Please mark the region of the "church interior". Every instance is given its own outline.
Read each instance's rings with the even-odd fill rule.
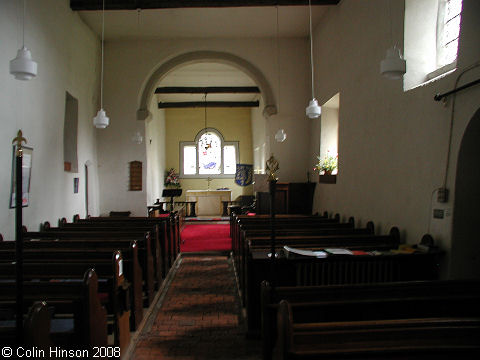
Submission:
[[[3,149],[0,156],[0,283],[0,344],[19,357],[55,358],[190,359],[428,359],[467,358],[472,351],[479,354],[480,314],[480,252],[475,205],[480,199],[479,141],[480,131],[480,2],[475,0],[308,0],[247,1],[77,0],[0,0],[0,138]]]

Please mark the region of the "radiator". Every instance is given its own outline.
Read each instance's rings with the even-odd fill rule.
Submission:
[[[384,259],[376,258],[369,260],[363,260],[352,258],[343,260],[327,261],[301,262],[297,263],[295,267],[296,271],[296,278],[297,286],[321,285],[348,284],[386,282],[399,280],[399,263],[391,258]]]

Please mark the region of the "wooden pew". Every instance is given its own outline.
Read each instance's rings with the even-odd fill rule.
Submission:
[[[168,271],[179,254],[180,241],[179,230],[179,215],[169,213],[164,216],[158,217],[130,217],[126,218],[98,217],[92,217],[85,219],[76,219],[74,224],[97,224],[97,226],[110,226],[128,228],[142,226],[158,226],[158,254],[161,258],[161,278],[165,278]]]
[[[85,272],[83,281],[73,282],[24,281],[23,285],[24,297],[26,309],[39,299],[43,299],[48,305],[54,309],[55,315],[61,314],[63,319],[54,317],[51,321],[51,328],[50,333],[53,344],[64,345],[69,344],[82,349],[90,349],[95,346],[100,347],[108,346],[107,323],[106,311],[100,303],[98,291],[98,279],[94,270],[90,269]],[[14,306],[16,299],[15,287],[9,282],[0,280],[0,303],[2,307]],[[34,341],[49,334],[39,333],[38,329],[34,329],[31,335]],[[45,318],[40,321],[45,324]],[[68,331],[64,328],[67,324]],[[57,328],[62,328],[59,332]],[[72,324],[65,323],[72,322]]]
[[[150,305],[154,297],[155,281],[154,260],[150,250],[150,237],[148,233],[142,235],[145,236],[138,241],[139,236],[135,233],[116,231],[47,231],[43,232],[25,232],[24,238],[33,242],[49,240],[67,241],[71,242],[71,247],[76,248],[83,248],[86,252],[89,248],[98,251],[99,248],[112,251],[119,249],[125,251],[130,248],[132,241],[136,241],[138,248],[138,258],[142,269],[145,286],[145,290],[147,297],[147,306]],[[130,252],[126,252],[127,259],[130,260]],[[66,242],[63,246],[70,246]]]
[[[101,301],[105,306],[113,322],[115,344],[123,348],[128,345],[130,334],[130,295],[129,284],[125,277],[124,266],[124,261],[120,252],[107,249],[98,249],[97,253],[103,254],[101,258],[93,260],[86,255],[83,249],[69,249],[65,252],[57,252],[58,248],[49,248],[39,249],[32,248],[24,250],[24,278],[29,281],[56,282],[80,282],[82,274],[90,267],[94,267],[99,278]],[[3,262],[0,266],[0,279],[8,284],[8,279],[14,279],[15,267],[13,263]],[[59,254],[65,255],[60,261]],[[32,258],[36,259],[37,263],[31,262]],[[140,318],[140,313],[136,314]]]
[[[433,280],[438,278],[438,264],[441,252],[434,251],[403,254],[387,252],[377,255],[330,255],[325,258],[279,258],[274,261],[274,279],[277,286],[322,285],[368,283],[419,280]],[[248,258],[245,275],[245,292],[248,335],[253,337],[260,331],[260,283],[266,279],[271,279],[272,273],[272,262],[268,255],[268,250],[261,251],[251,251]]]
[[[277,310],[280,300],[287,300],[292,306],[299,305],[297,315],[300,313],[302,319],[313,322],[322,320],[329,321],[365,320],[399,317],[405,318],[420,315],[436,316],[442,314],[450,316],[471,315],[480,315],[480,309],[473,304],[480,298],[480,280],[437,280],[435,281],[417,281],[386,283],[345,285],[315,286],[278,286],[274,288],[266,281],[262,282],[261,293],[261,310],[263,353],[263,359],[270,359],[273,346],[276,340],[277,328]],[[324,300],[325,304],[360,302],[372,299],[378,299],[375,305],[367,311],[355,308],[327,311],[325,307],[320,314],[326,314],[323,319],[313,311],[309,314],[309,304],[314,304]],[[429,299],[429,297],[443,297],[443,307],[447,298],[451,299],[447,309],[440,309],[426,304],[427,309],[421,309],[418,305],[415,309],[416,313],[412,312],[406,303],[402,303],[403,299],[412,300]],[[459,298],[463,303],[459,309],[452,307]],[[400,306],[395,306],[395,299],[400,299]],[[383,304],[378,300],[387,299]],[[303,307],[304,311],[299,311]]]
[[[375,298],[357,300],[350,294],[348,298],[339,298],[311,303],[293,305],[283,299],[278,306],[277,321],[278,325],[277,340],[273,359],[309,359],[325,357],[346,358],[369,358],[373,356],[384,359],[467,358],[467,354],[472,358],[473,354],[480,354],[480,318],[477,304],[480,298],[476,289],[476,297],[468,294],[447,295],[443,294],[414,295],[391,297],[383,294]]]
[[[286,245],[296,247],[339,247],[346,246],[362,248],[390,249],[398,247],[400,240],[399,232],[396,227],[392,228],[389,235],[385,236],[375,236],[374,231],[374,226],[372,222],[365,228],[353,228],[353,222],[347,223],[339,223],[332,227],[333,224],[317,224],[313,227],[303,227],[299,229],[286,228],[276,229],[276,247],[279,251]],[[268,230],[255,230],[242,230],[240,246],[238,257],[236,264],[239,274],[243,277],[249,251],[254,250],[271,249],[271,236]],[[242,290],[244,285],[244,280],[242,277],[240,280]],[[355,236],[355,242],[351,239]]]
[[[282,250],[285,245],[303,248],[341,247],[348,246],[362,248],[388,249],[398,247],[399,241],[398,229],[393,228],[389,236],[375,236],[373,232],[374,228],[372,222],[368,227],[364,228],[344,227],[330,227],[331,224],[327,224],[327,228],[319,225],[313,228],[293,229],[286,229],[276,230],[276,247],[277,251]],[[247,231],[243,230],[242,233],[241,247],[235,264],[239,278],[239,285],[242,295],[242,302],[245,303],[246,266],[248,261],[249,251],[255,251],[270,250],[271,246],[271,240],[270,233],[266,234],[266,231],[249,230]]]
[[[30,308],[23,322],[24,345],[31,347],[36,347],[40,349],[46,349],[52,345],[52,342],[50,336],[50,314],[47,305],[44,301],[36,301]],[[13,315],[15,309],[2,306],[0,302],[0,310],[2,315],[0,318],[0,346],[7,346],[11,347],[19,345],[16,336],[17,335],[16,322],[10,317],[6,318],[4,315],[9,312]]]
[[[365,230],[355,230],[354,223],[354,219],[351,217],[347,223],[339,223],[339,216],[333,219],[329,219],[324,217],[296,216],[287,217],[283,216],[280,222],[275,222],[275,230],[279,237],[296,234],[294,230],[298,230],[300,234],[315,234],[319,235],[336,234],[353,234],[357,232],[362,233],[373,233],[374,230],[373,223],[370,222]],[[257,235],[257,231],[261,231],[258,235],[268,236],[270,239],[271,226],[266,218],[260,217],[258,220],[257,217],[244,218],[239,216],[236,229],[232,241],[232,246],[234,257],[234,264],[239,275],[240,279],[240,287],[243,292],[245,282],[244,279],[245,264],[248,253],[247,247],[248,243],[248,238]]]
[[[42,241],[26,242],[24,248],[24,257],[23,276],[25,280],[38,279],[71,279],[78,278],[88,267],[94,267],[99,277],[103,280],[101,292],[109,293],[118,298],[121,294],[109,290],[114,288],[114,279],[115,259],[112,264],[112,251],[108,248],[89,249],[86,253],[84,248],[73,248],[71,242],[53,241],[44,240]],[[143,318],[142,279],[142,271],[138,261],[137,244],[133,241],[128,248],[122,250],[122,266],[128,288],[128,299],[118,300],[128,306],[131,312],[130,321],[131,330],[136,330]],[[0,279],[15,278],[15,269],[11,262],[5,262],[6,254],[4,247],[0,246]],[[9,255],[14,255],[12,250]],[[91,256],[94,250],[94,257]]]
[[[230,227],[232,242],[232,248],[234,253],[238,252],[242,245],[240,242],[240,233],[241,229],[250,229],[254,228],[261,229],[270,229],[271,225],[270,221],[270,217],[263,215],[250,216],[246,215],[234,215],[231,220]],[[325,227],[328,224],[340,223],[340,217],[338,213],[334,218],[329,218],[325,216],[288,215],[278,215],[275,219],[275,229],[285,228],[315,226],[320,224]],[[350,221],[351,225],[346,225],[352,227],[355,225]]]
[[[148,253],[152,255],[154,272],[153,271],[154,279],[155,289],[159,288],[165,275],[166,270],[165,265],[167,261],[163,243],[164,245],[166,234],[166,224],[163,222],[163,229],[157,224],[126,223],[123,221],[118,220],[106,222],[79,222],[75,223],[67,223],[60,221],[60,227],[51,227],[49,223],[45,222],[42,227],[42,232],[49,232],[62,234],[67,232],[94,233],[100,233],[103,237],[107,233],[117,234],[121,238],[137,239],[142,253],[144,246],[141,240],[149,236],[150,240],[146,240],[149,244]]]

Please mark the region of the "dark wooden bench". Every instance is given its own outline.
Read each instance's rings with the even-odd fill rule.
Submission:
[[[179,253],[180,249],[180,218],[178,214],[174,213],[168,213],[161,217],[129,217],[124,219],[120,218],[102,217],[92,217],[85,219],[81,219],[77,218],[74,223],[77,224],[96,224],[96,226],[110,226],[119,227],[122,229],[133,228],[140,226],[158,226],[158,253],[161,258],[162,267],[160,269],[162,272],[162,278],[164,278],[173,264]]]
[[[356,299],[353,292],[346,297],[340,295],[331,300],[320,300],[315,303],[299,303],[294,305],[285,300],[281,301],[278,307],[277,318],[278,330],[273,359],[309,359],[325,357],[346,358],[368,358],[372,357],[386,359],[465,358],[480,354],[480,319],[478,306],[479,294],[478,287],[472,290],[474,294],[459,290],[454,294],[437,293],[432,292],[434,287],[427,285],[428,295],[418,287],[419,294],[397,295],[390,296],[384,292],[372,297]]]
[[[93,269],[89,269],[85,273],[82,281],[72,282],[28,281],[23,282],[23,287],[25,311],[39,299],[44,301],[54,314],[51,323],[50,332],[42,334],[36,329],[32,335],[34,339],[43,337],[44,341],[46,336],[50,333],[53,344],[74,344],[81,349],[96,347],[108,346],[107,323],[107,315],[99,300],[97,275]],[[10,308],[15,305],[16,299],[15,287],[8,281],[0,281],[0,305],[3,309]],[[42,318],[41,322],[45,323],[46,319]]]
[[[28,232],[24,234],[25,238],[25,246],[43,246],[41,245],[34,245],[34,243],[46,241],[62,241],[64,248],[68,247],[81,249],[92,256],[94,252],[98,252],[101,248],[112,251],[119,249],[125,252],[125,259],[131,260],[131,252],[126,250],[130,248],[133,241],[136,242],[138,249],[138,260],[142,269],[143,278],[145,286],[145,292],[148,306],[153,300],[155,292],[155,276],[154,259],[151,252],[150,237],[148,234],[142,234],[143,238],[134,232],[132,233],[120,231],[45,231],[43,232]],[[57,251],[63,251],[60,247]],[[28,245],[29,239],[32,244]],[[134,240],[136,238],[141,240]]]
[[[124,261],[120,252],[107,249],[97,249],[96,254],[101,254],[101,258],[92,260],[84,249],[68,249],[67,251],[53,247],[41,249],[32,248],[24,250],[23,277],[33,283],[37,281],[44,282],[81,282],[84,272],[89,268],[96,268],[96,274],[99,278],[99,291],[101,303],[105,305],[113,326],[115,344],[123,348],[128,344],[130,336],[130,317],[131,313],[130,306],[130,285],[126,278],[124,268]],[[15,265],[10,262],[0,262],[1,281],[8,283],[8,279],[14,279]],[[141,317],[141,313],[136,313],[137,317]],[[3,254],[8,250],[2,250]]]
[[[396,228],[392,229],[391,234],[384,236],[377,236],[372,233],[373,229],[373,224],[368,228],[329,228],[318,227],[314,229],[304,229],[284,231],[280,229],[275,238],[276,253],[282,255],[284,246],[289,246],[297,248],[314,248],[318,249],[328,247],[346,247],[368,249],[389,249],[398,247],[399,241],[398,232]],[[248,261],[249,252],[254,251],[271,250],[271,238],[270,234],[259,233],[255,231],[244,232],[245,236],[242,241],[242,247],[236,258],[235,265],[239,278],[239,285],[242,295],[242,302],[244,300],[246,268]]]
[[[59,227],[51,227],[49,223],[45,222],[42,227],[42,232],[49,232],[62,234],[67,232],[88,233],[98,233],[104,237],[110,237],[114,235],[118,235],[117,237],[133,239],[139,240],[139,246],[142,252],[144,247],[141,239],[150,237],[148,253],[152,255],[154,271],[155,287],[157,290],[160,286],[167,270],[166,265],[168,262],[165,245],[166,231],[166,223],[154,224],[144,224],[136,222],[125,223],[125,221],[115,220],[116,221],[102,222],[99,221],[89,222],[65,223],[61,222]],[[107,233],[112,233],[112,235],[104,235]]]
[[[271,220],[269,216],[261,215],[250,216],[246,215],[235,215],[231,217],[230,226],[230,235],[232,239],[232,245],[234,253],[240,245],[240,230],[249,228],[250,229],[254,228],[261,229],[261,228],[270,229],[271,225]],[[336,214],[332,219],[325,216],[288,215],[279,215],[275,217],[275,228],[297,226],[304,227],[310,225],[315,226],[315,224],[340,223],[340,215]],[[354,223],[349,226],[354,226]]]
[[[35,347],[39,349],[48,349],[52,344],[50,336],[50,314],[47,305],[44,301],[36,301],[30,308],[23,321],[23,344],[31,347]],[[0,346],[7,346],[11,347],[20,345],[17,338],[17,333],[16,322],[13,318],[13,313],[15,309],[2,306],[6,304],[0,304]]]
[[[275,223],[275,233],[279,232],[279,236],[285,236],[289,234],[295,234],[295,229],[302,233],[307,234],[310,230],[313,234],[344,233],[352,233],[356,232],[354,225],[354,219],[351,217],[347,223],[338,223],[339,216],[333,219],[329,219],[325,217],[312,216],[291,216],[289,217],[283,216],[280,221]],[[234,259],[234,263],[240,276],[242,275],[246,254],[246,249],[248,240],[247,231],[251,236],[255,236],[257,231],[260,231],[259,236],[264,235],[267,231],[270,238],[271,226],[268,219],[263,217],[259,219],[255,216],[253,221],[249,218],[238,217],[235,230],[233,231],[232,248]],[[367,233],[373,232],[373,223],[369,223]],[[338,232],[332,229],[339,229]],[[364,229],[358,232],[364,232]],[[243,285],[243,281],[241,281],[241,286]]]
[[[386,252],[376,255],[330,255],[325,258],[312,258],[308,257],[294,258],[279,258],[274,261],[273,274],[276,286],[325,285],[388,282],[398,281],[431,280],[438,279],[438,265],[441,252],[433,251],[404,254]],[[245,275],[245,292],[248,336],[254,336],[259,334],[260,326],[260,285],[263,280],[272,278],[272,261],[268,255],[269,250],[262,251],[251,251],[248,258]]]
[[[297,323],[301,318],[303,322],[328,321],[367,320],[389,318],[407,318],[421,315],[436,316],[440,315],[457,316],[480,316],[480,309],[473,304],[480,298],[480,280],[438,280],[434,281],[419,281],[367,284],[318,286],[278,286],[274,288],[266,281],[262,282],[261,293],[261,307],[263,354],[264,359],[270,359],[273,346],[276,340],[277,328],[277,310],[280,300],[287,300],[293,307],[298,303],[297,314]],[[360,309],[362,303],[373,299],[377,299],[369,309]],[[324,308],[319,312],[314,304],[318,304],[320,300],[324,302]],[[430,304],[429,297],[443,298],[440,302]],[[411,310],[407,303],[414,300],[418,302],[415,308]],[[460,308],[452,308],[458,300],[463,302]],[[360,303],[357,307],[348,306],[353,302]],[[339,305],[337,309],[333,308],[336,301]],[[446,298],[451,299],[446,306]],[[382,303],[383,298],[387,299]]]
[[[136,242],[132,242],[128,248],[122,249],[121,269],[128,285],[128,293],[125,288],[120,295],[115,283],[115,265],[116,259],[112,259],[112,249],[96,247],[95,249],[84,247],[73,247],[72,241],[59,241],[43,240],[41,241],[24,242],[24,251],[23,278],[27,280],[36,279],[72,279],[80,277],[87,268],[93,267],[102,281],[100,292],[111,294],[110,299],[119,298],[124,292],[129,295],[129,299],[120,299],[116,302],[121,302],[123,307],[127,306],[131,312],[130,321],[132,330],[136,330],[143,318],[142,272],[138,259],[138,251]],[[11,262],[6,261],[8,255],[13,256],[13,251],[5,252],[5,246],[0,246],[0,279],[15,278],[15,269]],[[116,305],[112,303],[111,309]]]

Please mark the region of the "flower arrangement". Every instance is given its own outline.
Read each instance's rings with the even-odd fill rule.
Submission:
[[[338,162],[338,154],[335,156],[330,155],[329,151],[328,150],[326,155],[322,160],[320,156],[317,156],[318,160],[318,162],[314,168],[314,170],[319,170],[320,172],[324,171],[324,174],[328,175],[332,173],[336,168],[337,170]]]
[[[170,168],[166,173],[164,185],[166,186],[177,187],[177,188],[181,186],[180,184],[178,172],[177,174],[174,168]]]

